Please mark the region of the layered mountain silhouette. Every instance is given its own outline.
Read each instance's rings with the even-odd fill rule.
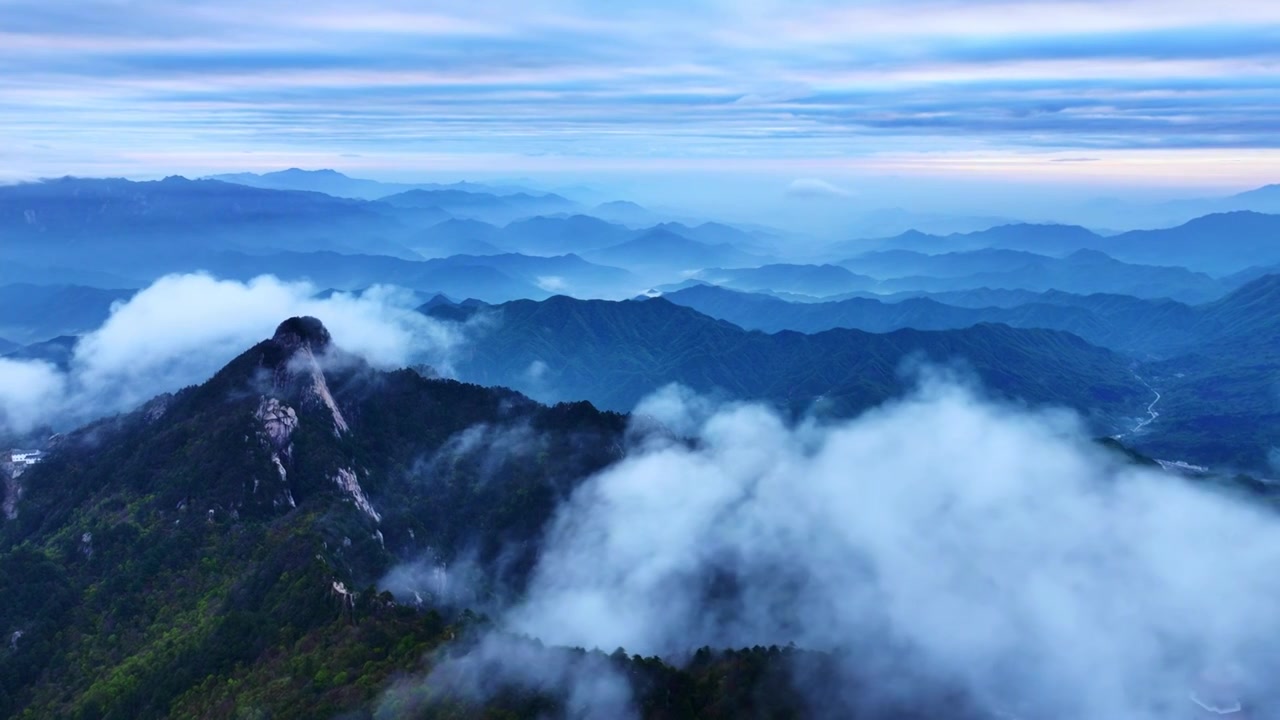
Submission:
[[[688,238],[659,225],[623,243],[583,253],[586,258],[602,263],[651,270],[664,270],[685,271],[708,267],[758,264],[762,259],[725,242],[711,244]]]
[[[714,267],[703,270],[694,275],[695,280],[747,291],[763,290],[784,292],[805,293],[822,296],[838,295],[851,292],[871,290],[880,284],[876,279],[865,275],[860,275],[838,265],[773,264],[747,268],[728,268]]]
[[[127,289],[112,290],[70,285],[34,285],[27,283],[0,285],[0,335],[18,343],[24,344],[46,340],[55,336],[82,334],[98,328],[108,318],[112,304],[131,298],[136,291]]]
[[[573,211],[577,208],[577,204],[556,194],[532,194],[525,192],[509,194],[499,194],[451,189],[413,189],[379,198],[380,203],[399,208],[422,209],[435,209],[456,217],[503,223],[525,217]]]
[[[86,272],[117,280],[106,287],[138,286],[173,268],[198,269],[198,259],[212,252],[231,251],[259,254],[275,251],[328,251],[350,253],[373,253],[402,258],[419,258],[403,242],[414,235],[414,222],[389,206],[328,196],[320,193],[261,189],[210,180],[193,181],[173,176],[162,181],[135,182],[119,179],[82,179],[74,178],[0,186],[0,232],[6,240],[0,248],[0,259],[34,268],[55,268],[62,272],[44,272],[45,282],[85,283]]]
[[[1128,262],[1182,266],[1213,273],[1226,274],[1255,265],[1280,263],[1280,246],[1273,242],[1280,230],[1280,216],[1242,210],[1209,214],[1170,228],[1130,231],[1106,238],[1080,226],[1062,225],[1011,224],[980,231],[939,236],[913,231],[882,240],[850,242],[833,246],[829,251],[849,256],[873,247],[880,250],[902,250],[931,254],[989,249],[1017,250],[1048,255],[1064,255],[1080,250],[1097,250]]]
[[[512,222],[495,233],[494,242],[510,249],[534,255],[553,255],[569,253],[582,253],[622,243],[635,237],[637,232],[626,227],[585,215],[573,215],[568,217],[534,217]]]
[[[473,306],[467,313],[490,313],[496,330],[476,337],[456,365],[461,377],[474,382],[511,386],[543,399],[583,398],[608,409],[629,410],[648,394],[673,381],[699,391],[731,398],[765,400],[793,414],[812,411],[849,416],[904,392],[914,381],[903,367],[926,362],[963,366],[996,393],[1034,403],[1064,403],[1095,415],[1102,428],[1138,412],[1149,392],[1133,375],[1123,357],[1067,333],[1045,330],[1023,330],[988,324],[944,332],[901,330],[883,335],[842,329],[813,334],[752,332],[661,299],[616,302],[575,300],[561,295],[542,302],[516,301],[490,308]],[[426,311],[440,318],[457,319],[460,313],[435,306]]]
[[[351,177],[331,169],[307,170],[292,168],[286,170],[264,173],[238,173],[215,175],[205,178],[266,189],[320,192],[337,197],[372,200],[414,190],[440,190],[497,195],[524,193],[537,194],[527,188],[502,184],[488,184],[461,182],[444,184],[434,183],[392,183]]]
[[[665,295],[664,299],[745,327],[773,332],[788,330],[815,333],[842,327],[884,332],[906,327],[945,330],[996,322],[1023,328],[1047,328],[1066,331],[1139,360],[1134,369],[1161,394],[1159,422],[1148,433],[1131,441],[1157,456],[1193,460],[1221,467],[1264,471],[1270,464],[1268,438],[1280,431],[1280,398],[1270,391],[1280,376],[1280,328],[1274,308],[1280,307],[1280,275],[1268,275],[1252,282],[1221,299],[1198,305],[1104,294],[1083,296],[1053,291],[1037,295],[1033,301],[1010,307],[967,308],[948,305],[924,297],[890,302],[861,298],[821,303],[796,303],[761,294],[742,293],[710,286],[695,286]]]
[[[1128,296],[1099,294],[1086,296],[1057,292],[1043,293],[1011,307],[965,307],[949,305],[927,297],[906,298],[891,302],[865,298],[810,303],[790,302],[765,294],[739,292],[714,286],[700,285],[665,294],[664,299],[749,329],[777,332],[787,329],[811,334],[840,327],[880,333],[901,329],[944,330],[961,328],[983,323],[1001,323],[1015,327],[1063,330],[1080,336],[1090,342],[1141,357],[1184,352],[1207,341],[1212,320],[1204,320],[1210,305],[1198,311],[1192,306],[1169,300],[1144,300]],[[1223,300],[1223,306],[1233,306],[1229,299]]]
[[[490,255],[460,255],[421,261],[409,261],[383,256],[313,252],[252,255],[241,253],[222,253],[202,259],[201,267],[221,276],[245,280],[263,274],[272,274],[286,280],[308,280],[317,286],[352,291],[379,284],[389,284],[426,292],[441,292],[454,297],[476,296],[494,302],[525,297],[545,297],[558,292],[622,295],[638,287],[638,281],[626,270],[593,264],[574,255],[542,257],[506,253]]]
[[[1179,267],[1146,266],[1122,262],[1096,250],[1080,250],[1059,258],[1012,250],[984,250],[933,255],[903,250],[870,252],[835,264],[777,264],[740,268],[709,268],[694,274],[693,279],[740,290],[791,293],[837,300],[855,293],[890,295],[901,293],[932,294],[974,290],[1026,290],[1035,293],[1053,290],[1081,294],[1105,293],[1130,295],[1146,298],[1170,298],[1193,303],[1216,299],[1246,281],[1246,277],[1218,279]]]
[[[939,292],[979,288],[1022,289],[1038,292],[1053,290],[1081,294],[1105,293],[1130,295],[1146,298],[1169,298],[1193,303],[1215,299],[1235,287],[1238,283],[1182,268],[1125,263],[1096,250],[1078,250],[1060,258],[1013,250],[989,249],[929,255],[907,251],[890,251],[870,253],[840,263],[855,271],[883,279],[876,289],[887,293],[905,291]]]

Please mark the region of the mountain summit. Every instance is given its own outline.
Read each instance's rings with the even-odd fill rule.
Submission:
[[[26,471],[15,517],[0,523],[0,632],[17,639],[0,648],[0,717],[233,717],[239,702],[272,709],[272,716],[329,717],[372,702],[394,674],[414,671],[429,649],[447,640],[441,616],[397,607],[371,586],[393,566],[426,558],[441,579],[410,588],[426,603],[445,608],[444,587],[461,560],[485,575],[487,596],[523,586],[556,505],[582,481],[620,458],[626,419],[579,402],[547,408],[509,390],[429,378],[410,370],[381,372],[344,351],[319,318],[289,317],[267,338],[241,354],[206,382],[156,399],[136,412],[103,420],[63,436],[44,462]],[[263,685],[244,698],[245,673],[266,680],[289,676],[288,687]],[[316,669],[281,672],[279,657],[304,658]],[[360,684],[315,679],[359,671]],[[112,632],[63,632],[99,624]],[[405,642],[373,642],[368,633]]]
[[[319,319],[311,316],[301,316],[288,318],[278,326],[273,336],[272,341],[291,351],[298,349],[304,346],[313,353],[326,351],[333,340],[328,330]]]

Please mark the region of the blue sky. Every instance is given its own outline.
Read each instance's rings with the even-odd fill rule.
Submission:
[[[942,1],[847,2],[758,0],[627,3],[574,1],[375,2],[0,0],[0,179],[73,174],[155,175],[288,167],[337,167],[356,175],[407,178],[670,173],[822,180],[838,190],[877,177],[1142,186],[1245,188],[1280,177],[1280,3],[1274,0]]]

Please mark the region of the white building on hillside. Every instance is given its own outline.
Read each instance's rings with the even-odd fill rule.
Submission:
[[[35,451],[12,451],[10,458],[12,463],[16,465],[22,465],[29,466],[37,464],[42,461],[44,455],[42,451],[37,450]]]

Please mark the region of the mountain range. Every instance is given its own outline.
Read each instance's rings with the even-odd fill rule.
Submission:
[[[500,223],[504,223],[531,216],[568,212],[577,209],[577,204],[558,195],[552,194],[533,195],[525,192],[501,195],[490,193],[448,189],[413,189],[380,198],[379,202],[396,208],[440,211],[449,216]]]
[[[941,236],[912,231],[888,238],[870,241],[846,241],[830,246],[826,251],[836,257],[847,257],[870,250],[902,250],[930,254],[996,249],[1022,251],[1058,257],[1081,250],[1097,250],[1127,262],[1181,266],[1215,274],[1227,274],[1244,270],[1252,266],[1280,263],[1280,246],[1273,241],[1280,231],[1280,216],[1249,211],[1234,211],[1198,217],[1172,228],[1130,231],[1112,236],[1103,236],[1080,226],[1043,224],[1010,224],[979,231]]]
[[[1266,472],[1271,464],[1271,438],[1280,432],[1280,399],[1271,390],[1280,378],[1280,328],[1274,308],[1280,307],[1280,275],[1267,275],[1218,300],[1198,305],[1104,294],[1083,296],[1053,291],[1014,307],[966,308],[946,305],[925,297],[888,303],[862,298],[823,303],[792,303],[768,295],[744,293],[708,286],[695,286],[664,295],[664,299],[748,328],[775,332],[788,330],[814,333],[841,327],[886,332],[905,327],[938,330],[970,327],[978,323],[997,322],[1024,328],[1049,328],[1066,331],[1133,358],[1133,367],[1159,395],[1157,424],[1149,432],[1127,439],[1141,449],[1160,457],[1187,459],[1214,466]]]
[[[445,184],[433,183],[393,183],[351,177],[331,169],[309,170],[291,168],[284,170],[259,174],[250,172],[214,175],[203,178],[264,189],[318,192],[333,196],[355,199],[374,200],[414,190],[439,190],[498,195],[525,194],[540,194],[526,187],[502,183],[494,184],[463,182]]]
[[[1092,222],[1104,227],[1113,227],[1127,229],[1140,229],[1156,227],[1172,227],[1209,214],[1245,211],[1273,214],[1280,214],[1280,185],[1271,184],[1225,196],[1181,199],[1158,202],[1137,202],[1103,198],[1096,199],[1071,210],[1092,218]]]
[[[713,267],[702,270],[693,275],[693,280],[747,291],[803,292],[815,295],[828,296],[860,291],[869,291],[879,286],[879,281],[869,276],[857,274],[841,266],[833,265],[770,264],[755,267],[735,268]]]
[[[557,256],[577,253],[602,265],[622,263],[646,273],[673,273],[712,265],[756,262],[758,258],[740,247],[758,242],[754,235],[712,222],[690,227],[670,223],[639,231],[583,215],[542,216],[537,213],[563,210],[572,204],[558,196],[521,193],[503,196],[462,190],[412,190],[377,201],[351,200],[308,191],[266,189],[213,180],[189,180],[173,177],[152,182],[68,178],[0,187],[0,272],[0,280],[116,287],[141,286],[168,272],[211,268],[226,253],[264,257],[282,253],[330,253],[348,256],[381,256],[409,261],[460,256],[525,255]],[[502,227],[474,218],[476,208],[488,208],[500,216]],[[426,288],[454,292],[458,282]],[[576,287],[570,291],[593,295],[595,288]],[[514,296],[499,293],[487,295],[492,301]],[[526,287],[510,292],[538,294]],[[496,260],[462,264],[496,265]],[[610,297],[619,294],[610,281]],[[391,283],[393,277],[369,281]],[[297,275],[284,266],[278,272]]]
[[[428,369],[379,372],[344,352],[315,318],[294,317],[200,385],[153,399],[137,410],[56,437],[42,462],[10,477],[5,492],[23,488],[0,529],[0,625],[10,637],[0,655],[0,713],[21,718],[465,717],[562,715],[574,707],[574,686],[487,678],[497,692],[480,698],[446,669],[492,646],[527,663],[617,674],[643,717],[806,716],[818,706],[854,710],[879,678],[884,660],[859,670],[839,654],[789,647],[691,648],[687,661],[551,646],[503,633],[485,616],[518,598],[529,582],[532,564],[556,532],[555,514],[593,472],[613,466],[628,448],[668,431],[578,402],[546,407],[514,392],[433,377]],[[868,717],[993,719],[951,679],[915,671],[912,696],[877,705]],[[675,306],[655,301],[613,305],[669,312]],[[395,570],[419,568],[394,574],[397,594],[380,589]],[[802,693],[792,681],[798,672],[807,679]]]
[[[603,408],[624,411],[669,382],[729,398],[767,401],[791,414],[810,412],[848,417],[905,391],[913,381],[901,371],[905,364],[927,362],[958,365],[1003,395],[1033,403],[1063,403],[1095,416],[1100,428],[1117,428],[1138,412],[1150,393],[1132,374],[1124,357],[1091,345],[1068,333],[985,324],[957,330],[930,332],[906,329],[882,335],[840,328],[810,335],[795,332],[765,333],[749,331],[661,299],[616,302],[576,300],[560,295],[541,302],[519,300],[492,307],[473,306],[461,316],[487,312],[492,330],[474,336],[455,365],[460,377],[471,382],[509,386],[542,400],[585,399]],[[459,313],[436,305],[425,310],[437,318],[457,321]]]
[[[981,250],[930,255],[904,249],[866,253],[834,265],[773,264],[739,268],[709,268],[695,273],[691,279],[739,290],[805,294],[833,299],[860,293],[864,296],[905,294],[932,295],[977,290],[1026,290],[1035,293],[1052,290],[1080,294],[1106,293],[1130,295],[1143,298],[1169,298],[1192,303],[1216,299],[1243,283],[1244,275],[1218,279],[1183,268],[1139,265],[1122,262],[1095,250],[1077,250],[1062,259],[1014,250]],[[661,290],[679,289],[668,285]]]
[[[700,268],[725,264],[748,264],[763,260],[728,243],[710,244],[690,239],[662,227],[658,227],[619,244],[584,253],[585,257],[601,263],[628,267],[643,271],[689,272]]]
[[[918,291],[941,292],[979,288],[1022,289],[1038,292],[1053,290],[1081,294],[1105,293],[1130,295],[1146,298],[1169,298],[1193,303],[1216,299],[1238,285],[1235,278],[1218,279],[1182,268],[1128,263],[1117,260],[1098,250],[1078,250],[1059,258],[1012,250],[988,249],[930,255],[908,251],[889,251],[870,253],[841,262],[844,267],[883,279],[876,289],[885,292]]]
[[[18,284],[0,285],[0,336],[20,345],[44,340],[61,335],[79,335],[98,328],[107,318],[113,303],[127,300],[134,295],[135,290],[119,289],[113,290],[79,286]]]
[[[411,231],[390,206],[331,197],[320,193],[266,190],[209,180],[193,181],[174,176],[161,181],[135,182],[118,179],[84,179],[74,178],[0,186],[0,232],[6,241],[0,246],[0,258],[33,266],[54,266],[136,277],[165,262],[171,263],[211,250],[232,250],[251,253],[318,250],[384,254],[404,258],[418,257],[399,242]]]
[[[638,718],[710,717],[1009,718],[1002,704],[924,663],[914,642],[871,631],[850,646],[784,647],[791,625],[747,648],[680,646],[678,650],[566,647],[521,635],[520,613],[563,538],[603,514],[644,515],[646,499],[686,486],[711,496],[715,478],[672,471],[677,460],[699,460],[718,440],[665,416],[671,395],[692,415],[717,406],[715,433],[765,415],[769,436],[754,436],[713,465],[756,464],[755,450],[786,434],[805,463],[818,436],[848,442],[905,405],[892,404],[937,372],[971,388],[967,402],[1055,434],[1103,481],[1083,489],[1090,502],[1122,502],[1114,484],[1144,465],[1143,482],[1209,483],[1260,508],[1280,507],[1273,475],[1280,418],[1280,252],[1275,215],[1225,211],[1173,227],[1108,235],[1076,226],[1011,224],[946,237],[916,232],[818,249],[762,228],[693,220],[621,200],[593,205],[515,184],[399,184],[300,170],[149,182],[70,178],[0,187],[0,284],[0,359],[48,363],[37,370],[74,400],[91,344],[80,340],[160,274],[203,271],[233,283],[266,274],[312,284],[300,297],[320,312],[335,293],[393,284],[445,329],[415,315],[384,329],[377,312],[345,325],[357,334],[394,330],[398,370],[384,370],[345,350],[316,317],[293,317],[206,378],[83,425],[0,432],[0,718],[303,718],[628,717],[624,712],[583,711],[583,697],[625,699]],[[708,562],[674,574],[708,627],[737,612],[746,594],[733,570],[747,553],[713,551]],[[403,335],[428,327],[449,340],[449,358],[434,369],[398,355]],[[769,587],[807,587],[819,576],[787,553],[764,565]],[[712,543],[686,540],[677,513],[660,513],[650,523],[683,561]],[[893,441],[874,453],[904,460],[936,440],[915,415],[905,444]],[[944,496],[886,544],[919,558],[909,539],[957,500]],[[0,413],[40,404],[45,396],[0,377]],[[1276,189],[1266,188],[1213,211],[1264,208]],[[597,617],[624,624],[633,608],[607,598]],[[780,499],[799,494],[804,477],[784,463]],[[138,327],[149,335],[206,331],[183,315],[174,328]],[[576,623],[593,608],[559,601],[551,609]],[[649,541],[639,551],[641,574],[665,556]],[[563,566],[611,573],[570,552]],[[960,540],[987,526],[986,497],[979,522],[961,525]],[[1029,468],[1058,466],[1063,457],[1037,452]],[[910,693],[877,692],[908,672]],[[955,612],[926,634],[953,637]],[[957,462],[966,489],[982,472]],[[816,538],[810,518],[801,518],[801,545]],[[1173,527],[1203,527],[1189,510]],[[893,471],[886,484],[917,490]],[[863,526],[836,512],[839,528]],[[585,535],[603,547],[619,538]]]
[[[314,286],[352,291],[380,284],[394,285],[425,292],[440,292],[457,297],[478,297],[493,302],[526,297],[542,297],[561,292],[572,292],[587,295],[625,295],[639,287],[639,281],[627,270],[593,264],[575,255],[544,257],[507,253],[487,255],[457,255],[444,258],[412,261],[384,256],[311,252],[256,255],[241,253],[219,253],[200,260],[198,267],[221,276],[246,280],[262,274],[271,274],[286,280],[309,280]]]
[[[892,303],[863,298],[813,303],[790,302],[765,294],[740,292],[701,284],[663,295],[664,299],[746,328],[771,332],[786,330],[813,333],[841,327],[882,333],[904,328],[935,330],[962,328],[982,323],[1004,323],[1015,327],[1056,329],[1074,333],[1095,344],[1143,358],[1193,352],[1237,354],[1257,359],[1274,350],[1268,343],[1280,335],[1270,304],[1276,297],[1280,275],[1268,275],[1214,302],[1193,306],[1169,300],[1149,300],[1114,294],[1077,295],[1055,291],[1043,293],[1016,306],[975,308],[948,305],[927,297],[903,299]]]

